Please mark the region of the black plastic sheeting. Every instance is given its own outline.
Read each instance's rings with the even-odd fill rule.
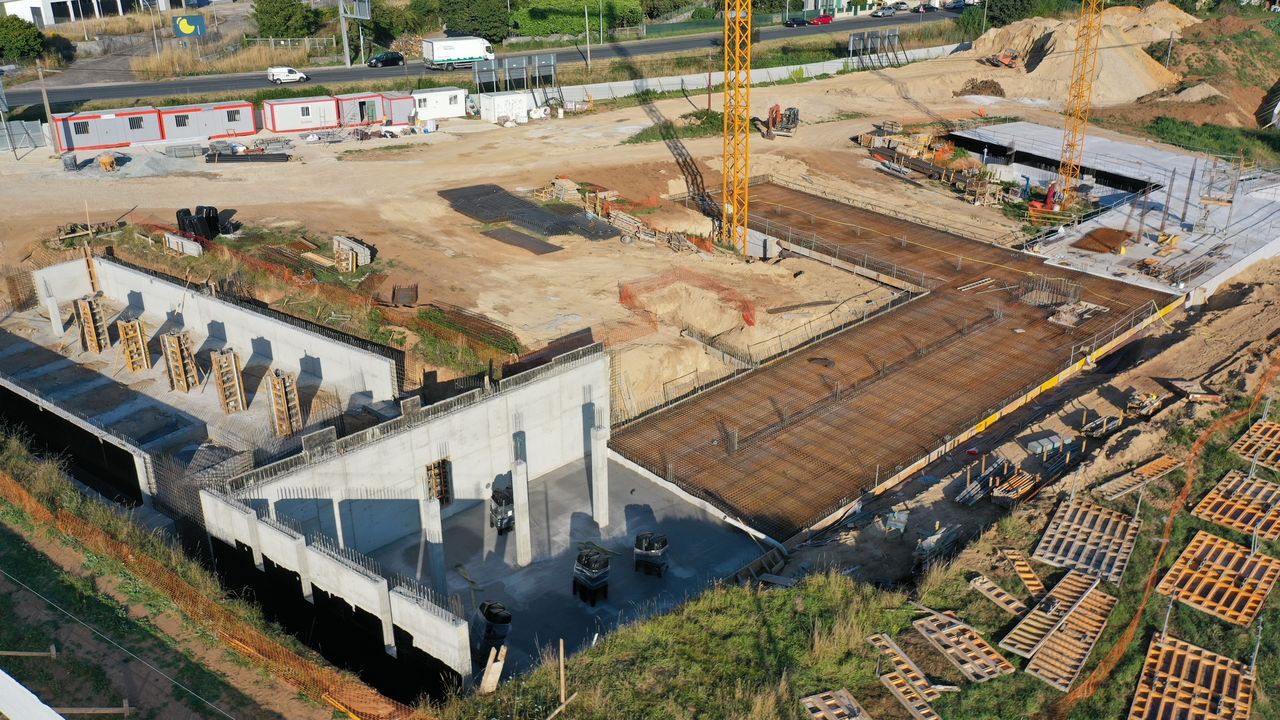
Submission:
[[[266,162],[286,162],[290,160],[290,155],[283,153],[234,154],[210,153],[204,156],[206,164],[233,163]]]
[[[506,244],[526,250],[536,255],[541,255],[559,251],[560,247],[516,230],[509,228],[503,227],[481,233],[486,236]]]
[[[544,236],[576,234],[591,240],[605,240],[620,235],[619,231],[600,219],[579,210],[568,216],[554,212],[528,200],[515,195],[496,185],[489,184],[439,191],[439,195],[451,204],[455,210],[483,223],[510,222],[517,226]]]

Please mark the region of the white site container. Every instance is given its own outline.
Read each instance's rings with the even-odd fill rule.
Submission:
[[[503,92],[482,94],[477,95],[479,109],[481,118],[486,121],[497,124],[502,117],[519,123],[527,122],[528,112],[535,107],[534,99],[531,93],[520,91]]]

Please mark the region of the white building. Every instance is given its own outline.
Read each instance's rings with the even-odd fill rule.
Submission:
[[[455,87],[441,87],[415,90],[412,94],[414,105],[415,119],[419,122],[466,116],[467,90]]]
[[[336,128],[340,126],[341,117],[338,100],[330,96],[318,96],[314,97],[269,100],[263,101],[263,126],[268,130],[275,132],[298,132]]]
[[[0,0],[0,15],[9,15],[16,16],[33,23],[42,28],[59,23],[75,20],[125,14],[138,8],[137,0]],[[170,0],[154,0],[160,11],[171,10]]]

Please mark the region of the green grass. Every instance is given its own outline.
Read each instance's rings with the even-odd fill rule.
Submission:
[[[1270,129],[1237,128],[1211,124],[1198,125],[1191,122],[1165,117],[1159,117],[1146,126],[1146,131],[1161,141],[1191,149],[1226,156],[1242,155],[1247,160],[1257,161],[1269,165],[1280,164],[1280,130]]]
[[[705,137],[718,136],[723,133],[723,114],[712,110],[700,109],[680,115],[680,122],[664,121],[644,129],[625,140],[623,144],[636,144],[677,139],[693,139]]]

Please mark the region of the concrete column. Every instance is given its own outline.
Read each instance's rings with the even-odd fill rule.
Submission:
[[[307,546],[304,538],[298,537],[294,542],[297,571],[300,579],[301,589],[305,600],[310,603],[314,604],[314,597],[307,554]]]
[[[346,545],[344,539],[342,519],[340,508],[340,498],[335,494],[331,499],[335,524],[335,539],[339,547],[345,549]]]
[[[377,589],[378,597],[378,617],[381,622],[384,645],[384,650],[393,657],[397,657],[398,651],[395,644],[394,633],[394,620],[391,607],[389,584],[383,579]]]
[[[426,553],[431,589],[442,598],[447,597],[447,589],[441,504],[439,499],[432,497],[420,501],[420,515],[422,519],[422,540]],[[418,575],[421,576],[421,562]]]
[[[512,475],[515,518],[514,530],[516,543],[517,565],[522,567],[530,564],[532,560],[532,548],[530,506],[528,485],[529,481],[527,463],[522,460],[516,460],[513,466]]]
[[[593,517],[599,527],[603,530],[609,523],[608,452],[607,448],[608,428],[600,426],[591,428],[591,441],[590,462],[591,474],[590,481]]]
[[[135,469],[144,507],[149,508],[154,508],[153,498],[154,484],[154,479],[152,475],[151,466],[146,457],[137,453],[132,453],[135,465]]]
[[[45,298],[46,309],[49,314],[51,325],[51,329],[55,337],[59,338],[64,334],[65,329],[58,303],[55,297],[50,296]]]

